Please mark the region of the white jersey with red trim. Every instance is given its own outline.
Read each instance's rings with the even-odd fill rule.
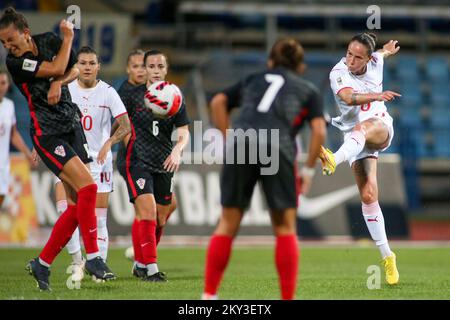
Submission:
[[[329,76],[331,88],[333,92],[335,100],[339,108],[341,115],[332,119],[332,124],[342,131],[350,131],[356,124],[366,120],[375,116],[382,116],[383,113],[387,113],[386,107],[383,101],[375,101],[364,105],[356,106],[349,106],[337,95],[341,90],[347,88],[351,88],[358,93],[380,93],[384,90],[382,85],[383,77],[383,66],[384,62],[383,57],[380,53],[374,52],[371,59],[367,64],[367,72],[361,75],[355,75],[350,72],[345,62],[345,57],[340,60],[331,71]]]
[[[9,171],[10,162],[9,158],[11,137],[11,132],[12,128],[16,123],[15,110],[13,101],[5,97],[0,101],[0,170],[4,170]]]
[[[100,79],[94,88],[83,88],[79,85],[78,80],[75,80],[68,85],[72,99],[78,106],[82,114],[81,122],[85,133],[89,148],[89,155],[93,158],[95,167],[98,154],[104,144],[110,136],[111,126],[111,117],[117,118],[127,113],[126,109],[116,90],[111,86]],[[112,161],[112,154],[110,150],[107,158],[107,162]]]

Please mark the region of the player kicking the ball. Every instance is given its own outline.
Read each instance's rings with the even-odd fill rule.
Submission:
[[[351,165],[359,191],[362,204],[362,213],[371,236],[381,253],[386,274],[386,280],[388,284],[393,285],[399,283],[399,275],[396,264],[396,255],[390,250],[385,229],[383,214],[378,201],[377,168],[377,159],[379,152],[386,150],[390,145],[394,135],[393,120],[386,109],[385,102],[393,100],[401,95],[391,91],[384,91],[382,86],[384,58],[396,54],[401,48],[397,46],[397,41],[392,40],[385,44],[381,50],[375,51],[377,37],[373,34],[363,33],[353,37],[348,45],[346,57],[342,59],[330,72],[330,84],[341,113],[340,117],[332,118],[332,124],[341,130],[344,135],[344,144],[334,153],[322,146],[320,155],[324,175],[330,175],[334,173],[337,166],[346,161]]]

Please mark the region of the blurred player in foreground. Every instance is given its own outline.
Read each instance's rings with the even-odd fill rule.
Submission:
[[[342,59],[330,72],[330,84],[341,113],[340,117],[332,118],[332,124],[341,130],[344,135],[344,144],[334,153],[322,146],[320,155],[324,175],[332,175],[339,164],[348,161],[353,171],[360,194],[363,216],[372,238],[379,249],[382,257],[385,270],[387,283],[391,285],[399,283],[399,275],[396,265],[396,255],[390,250],[385,229],[383,214],[378,201],[377,168],[377,160],[379,152],[386,150],[390,145],[394,135],[393,120],[387,111],[385,102],[393,100],[401,95],[391,91],[382,91],[384,58],[396,54],[401,48],[397,46],[397,41],[392,40],[385,44],[381,50],[375,51],[376,45],[376,38],[375,34],[362,33],[353,37],[348,45],[346,57]]]
[[[230,163],[225,162],[221,175],[221,202],[223,209],[219,223],[211,239],[207,250],[203,299],[217,299],[217,292],[231,253],[232,242],[238,231],[244,212],[249,206],[255,184],[260,180],[270,211],[273,228],[276,237],[275,262],[278,273],[282,299],[294,299],[297,281],[299,253],[297,240],[296,215],[298,203],[299,183],[296,173],[297,163],[296,159],[297,153],[295,137],[305,122],[309,122],[312,131],[310,141],[308,158],[301,172],[303,179],[310,181],[314,173],[315,164],[322,144],[326,135],[326,127],[319,90],[311,83],[301,78],[304,67],[304,50],[298,41],[292,38],[286,38],[276,42],[271,50],[266,71],[254,74],[233,86],[214,96],[211,102],[211,113],[213,122],[227,140],[226,156],[233,151],[235,159]],[[242,111],[232,126],[236,133],[237,129],[266,131],[279,132],[279,140],[274,142],[269,138],[241,143],[228,139],[233,133],[229,128],[230,110],[238,106]],[[258,145],[258,149],[273,150],[279,159],[279,168],[275,174],[262,175],[265,165],[261,158],[256,164],[252,164],[252,145]],[[237,164],[236,157],[243,146],[246,156],[244,164]]]

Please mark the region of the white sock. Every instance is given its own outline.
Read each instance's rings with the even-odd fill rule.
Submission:
[[[151,263],[146,266],[147,270],[147,275],[150,276],[157,273],[158,271],[159,273],[158,267],[156,263]]]
[[[50,267],[50,264],[47,263],[40,258],[39,259],[39,263],[44,266],[48,268]]]
[[[75,264],[81,264],[82,262],[82,255],[81,250],[80,250],[76,252],[71,254],[72,259]]]
[[[73,255],[77,253],[77,252],[81,252],[80,238],[79,233],[79,228],[77,227],[74,232],[71,238],[67,244],[66,243],[66,247],[67,249],[69,254]]]
[[[368,204],[362,203],[362,208],[363,216],[371,236],[379,250],[383,259],[392,254],[392,253],[389,247],[385,229],[384,219],[383,214],[379,205],[378,201]]]
[[[202,300],[218,300],[218,296],[217,294],[211,295],[213,294],[203,293],[201,299]]]
[[[100,255],[99,251],[96,252],[88,254],[86,254],[86,258],[87,260],[91,260],[96,258],[100,256]]]
[[[146,268],[146,265],[138,262],[136,261],[135,260],[136,265],[140,268]]]
[[[107,222],[107,208],[96,208],[95,211],[96,211],[97,221],[97,232],[98,238],[97,242],[100,254],[100,255],[106,263],[108,249],[109,239],[108,235]]]
[[[350,136],[334,154],[335,158],[336,166],[345,161],[347,161],[353,157],[357,156],[364,148],[366,139],[364,133],[361,131],[353,131]]]

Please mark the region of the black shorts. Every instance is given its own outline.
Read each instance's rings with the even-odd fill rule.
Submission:
[[[44,163],[55,175],[59,176],[65,164],[73,157],[78,156],[84,164],[89,163],[93,160],[89,157],[88,146],[84,132],[81,125],[70,132],[57,135],[32,136],[32,138],[34,147]]]
[[[290,208],[296,208],[298,205],[298,200],[300,180],[297,176],[296,163],[288,159],[279,152],[279,168],[276,174],[270,175],[261,175],[261,167],[268,167],[259,163],[255,164],[224,164],[221,173],[221,206],[239,208],[245,210],[249,208],[254,188],[257,182],[260,181],[269,208],[273,210],[280,210]]]
[[[134,203],[136,198],[140,195],[147,194],[153,194],[155,198],[156,203],[162,205],[168,205],[172,202],[173,182],[173,173],[156,173],[140,167],[133,167],[119,166],[119,172],[126,182],[129,196],[130,202]]]

